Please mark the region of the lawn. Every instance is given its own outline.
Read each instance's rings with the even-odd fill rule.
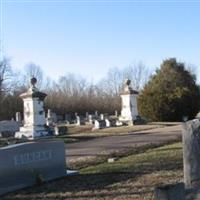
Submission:
[[[102,137],[120,135],[128,135],[128,134],[136,132],[141,131],[149,130],[157,128],[161,128],[167,126],[164,124],[149,124],[145,125],[127,126],[116,127],[113,127],[96,130],[92,131],[92,125],[84,125],[80,126],[72,125],[67,125],[68,129],[68,133],[66,135],[58,136],[55,138],[60,138],[64,140],[65,143],[78,142],[86,140],[93,139],[98,137]]]
[[[105,160],[100,163],[98,162],[94,163],[90,166],[80,168],[80,174],[75,176],[67,177],[54,181],[42,184],[42,185],[18,191],[18,192],[8,194],[1,198],[1,200],[19,200],[23,199],[32,200],[41,199],[56,200],[70,199],[83,200],[81,199],[90,200],[104,199],[121,200],[125,199],[128,200],[153,200],[153,191],[155,186],[162,184],[173,183],[181,181],[183,176],[182,155],[182,146],[180,142],[176,142],[176,143],[165,145],[161,147],[149,147],[137,152],[127,153],[127,155],[120,155],[118,160],[113,163],[107,163]]]

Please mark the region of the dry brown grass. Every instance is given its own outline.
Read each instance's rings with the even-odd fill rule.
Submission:
[[[15,193],[8,194],[0,199],[3,200],[48,200],[62,199],[91,200],[130,200],[153,200],[153,191],[155,186],[162,184],[178,182],[182,180],[182,149],[180,143],[170,145],[166,145],[162,147],[150,149],[144,152],[127,156],[118,160],[117,162],[112,164],[106,163],[98,164],[82,169],[80,175],[69,177],[67,177],[41,185],[19,191]]]

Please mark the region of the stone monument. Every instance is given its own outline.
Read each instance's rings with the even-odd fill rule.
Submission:
[[[137,100],[138,92],[132,89],[130,85],[131,83],[132,82],[128,79],[126,79],[124,83],[123,91],[120,96],[121,96],[122,102],[122,106],[121,115],[119,119],[121,121],[128,123],[128,124],[132,125],[134,120],[135,120],[138,115]]]
[[[184,181],[186,188],[200,189],[200,141],[200,120],[198,119],[194,119],[183,124],[182,134],[183,148],[183,153],[184,173]]]
[[[45,113],[44,109],[44,105],[43,101],[47,95],[46,94],[39,91],[36,87],[37,79],[33,77],[30,82],[30,87],[27,92],[24,93],[19,96],[23,99],[24,115],[24,123],[23,127],[21,127],[19,132],[16,132],[15,136],[16,138],[20,138],[24,137],[29,139],[33,139],[39,137],[48,135],[48,128],[46,125]]]

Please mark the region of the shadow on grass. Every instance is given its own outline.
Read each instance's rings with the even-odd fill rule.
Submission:
[[[165,171],[173,170],[173,171],[182,169],[182,162],[175,162],[172,160],[170,161],[162,161],[154,163],[143,165],[136,169],[130,169],[126,172],[124,171],[120,171],[112,173],[107,173],[83,174],[72,176],[66,177],[53,181],[48,182],[43,184],[39,186],[36,186],[18,191],[15,193],[11,193],[1,197],[1,200],[17,200],[26,199],[31,200],[46,199],[50,200],[51,199],[90,199],[88,198],[97,199],[106,197],[110,198],[122,195],[140,195],[150,192],[148,186],[144,186],[148,189],[142,192],[139,188],[132,187],[123,189],[120,187],[115,188],[114,184],[121,183],[123,188],[123,182],[129,180],[132,182],[136,181],[139,177],[146,174],[150,174],[154,172]]]

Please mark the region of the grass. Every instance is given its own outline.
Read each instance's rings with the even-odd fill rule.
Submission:
[[[151,171],[167,169],[172,168],[179,166],[181,167],[182,163],[182,151],[181,144],[179,143],[174,143],[176,144],[169,145],[162,147],[157,148],[146,151],[146,152],[128,156],[124,158],[122,158],[117,161],[113,163],[105,163],[94,166],[88,167],[81,170],[81,173],[105,173],[118,172],[145,173]],[[167,164],[166,160],[168,160]]]
[[[148,125],[143,125],[127,126],[117,127],[113,127],[102,129],[92,131],[92,125],[84,125],[80,126],[72,125],[68,125],[68,133],[65,135],[55,137],[58,138],[62,139],[66,143],[78,142],[93,139],[99,137],[113,136],[118,135],[127,135],[135,132],[153,129],[163,127],[165,127],[165,125],[155,124],[157,125],[150,125],[146,124]]]
[[[153,200],[153,190],[155,186],[162,184],[178,182],[182,180],[182,147],[180,142],[175,142],[177,143],[165,145],[161,147],[150,147],[137,152],[134,152],[127,156],[123,155],[119,156],[119,160],[113,163],[108,163],[105,161],[99,164],[94,162],[92,166],[83,167],[80,171],[80,174],[75,176],[62,178],[58,180],[46,183],[40,186],[36,186],[13,193],[8,194],[1,198],[1,200],[39,200],[52,200],[56,199],[61,200],[67,199],[86,200],[106,200],[110,199],[115,200],[124,200],[122,199],[131,200]]]

